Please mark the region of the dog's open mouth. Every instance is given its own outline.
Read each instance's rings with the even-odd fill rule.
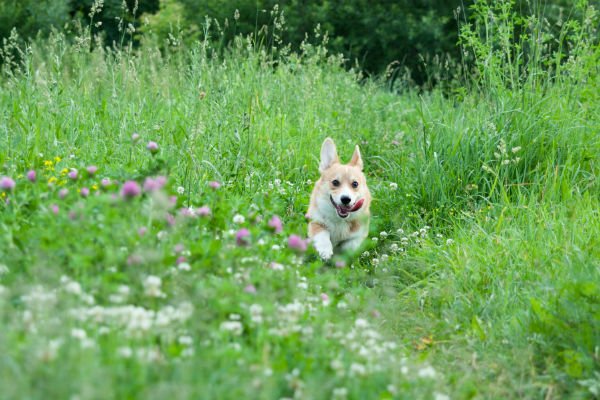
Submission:
[[[364,202],[364,199],[361,199],[355,202],[356,203],[352,206],[347,206],[336,204],[331,195],[330,196],[330,200],[332,204],[336,209],[337,213],[340,218],[346,218],[352,212],[358,211],[362,206]]]

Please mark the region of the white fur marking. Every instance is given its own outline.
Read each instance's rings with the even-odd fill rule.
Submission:
[[[330,238],[330,233],[326,231],[322,231],[313,237],[313,243],[315,248],[319,254],[322,259],[328,260],[332,257],[333,253],[333,247]]]

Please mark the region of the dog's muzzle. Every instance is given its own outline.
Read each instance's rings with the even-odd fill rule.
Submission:
[[[357,211],[362,207],[364,203],[364,199],[361,199],[355,202],[355,203],[352,207],[336,204],[331,195],[330,196],[330,200],[332,204],[336,209],[337,213],[340,218],[347,218],[350,213],[353,212]]]

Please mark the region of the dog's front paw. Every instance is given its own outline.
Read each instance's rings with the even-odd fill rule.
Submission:
[[[332,257],[333,253],[333,247],[328,235],[326,232],[322,232],[314,237],[314,246],[318,253],[321,258],[326,261]]]
[[[317,249],[319,255],[324,261],[328,261],[333,255],[333,250],[331,245],[328,246],[330,247],[318,248]]]

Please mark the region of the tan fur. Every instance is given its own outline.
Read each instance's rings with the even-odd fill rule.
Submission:
[[[346,250],[356,250],[368,234],[370,211],[371,196],[366,183],[366,178],[362,171],[363,163],[359,148],[356,145],[351,161],[347,164],[341,164],[337,155],[337,151],[332,140],[328,138],[322,144],[320,165],[321,177],[316,183],[311,196],[309,209],[307,215],[310,220],[308,232],[309,237],[313,238],[313,244],[323,259],[329,259],[332,254]],[[364,200],[362,207],[354,212],[343,211],[355,204],[362,199]],[[344,196],[352,200],[347,207],[341,202]],[[331,204],[331,200],[341,207],[344,214],[339,214],[335,205]],[[357,188],[353,187],[353,182],[358,183]],[[339,184],[334,186],[334,180]],[[348,214],[345,218],[340,215]]]
[[[312,237],[321,232],[327,229],[325,225],[315,222],[310,222],[309,225],[309,237]]]
[[[349,229],[351,233],[353,233],[357,232],[360,228],[361,227],[359,222],[357,221],[352,221],[351,220]]]

